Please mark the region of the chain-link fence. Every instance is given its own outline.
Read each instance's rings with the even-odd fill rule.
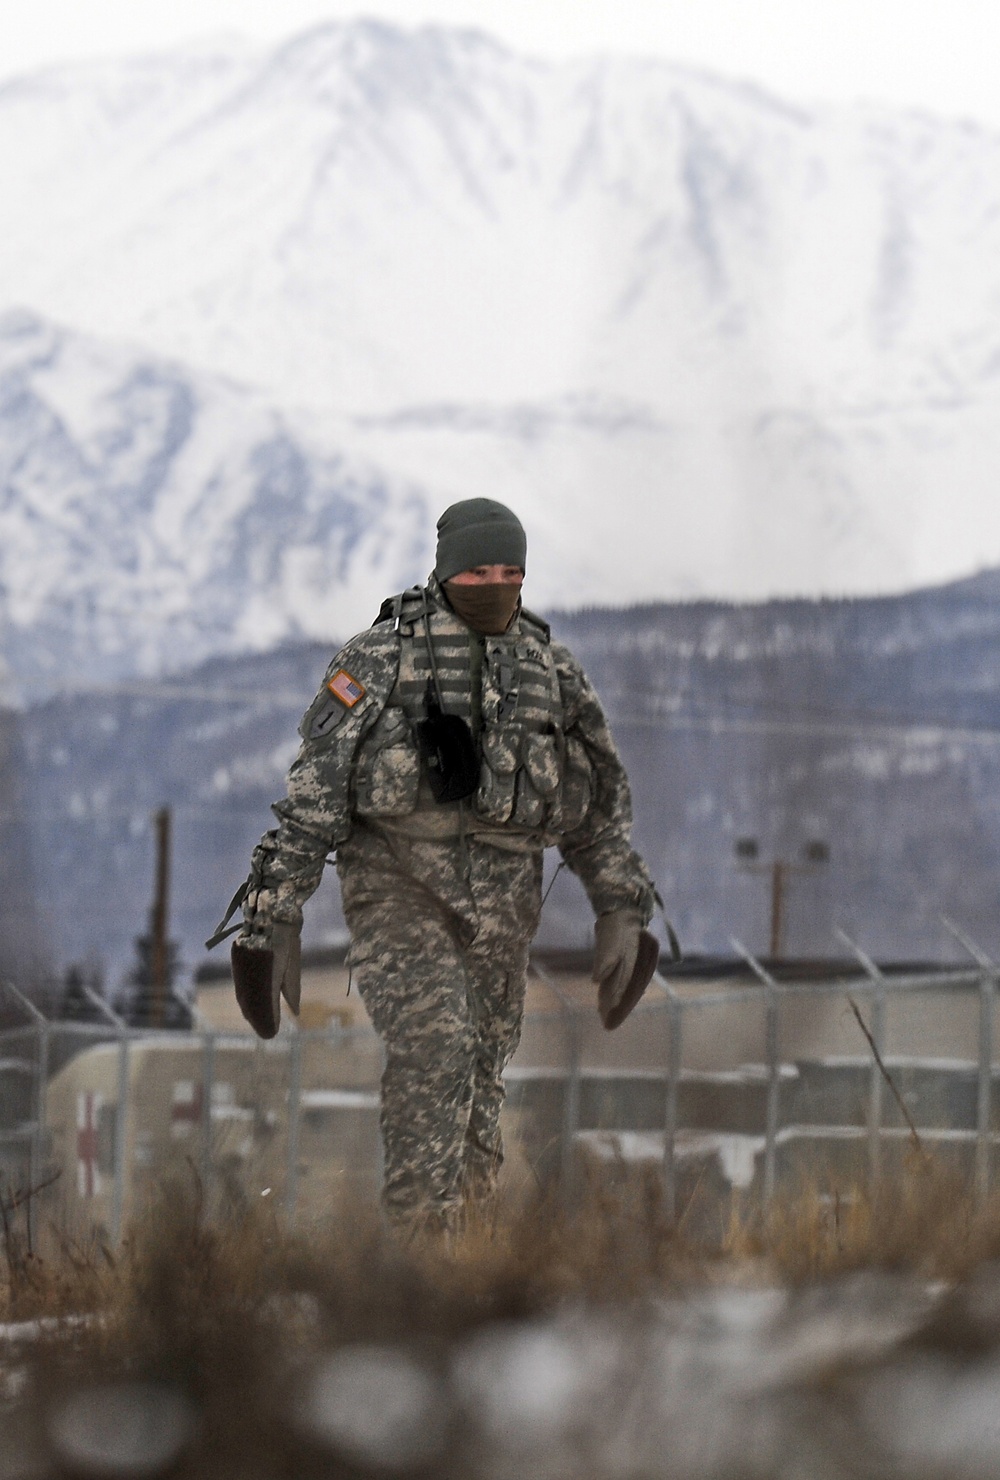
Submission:
[[[612,1035],[601,1028],[585,973],[556,972],[535,961],[521,1045],[507,1072],[505,1177],[513,1187],[572,1187],[589,1166],[616,1178],[653,1167],[662,1177],[667,1211],[678,1216],[695,1197],[723,1199],[734,1191],[767,1199],[797,1178],[841,1185],[893,1174],[915,1146],[948,1160],[986,1197],[993,1179],[1000,1135],[996,998],[1000,970],[964,936],[970,966],[880,969],[856,946],[842,963],[767,964],[748,953],[659,975],[630,1019]],[[115,1240],[173,1178],[181,1178],[210,1214],[271,1198],[291,1220],[321,1216],[335,1201],[375,1198],[380,1180],[378,1117],[382,1048],[368,1025],[346,1025],[335,1013],[321,1028],[286,1024],[271,1042],[199,1021],[191,1032],[131,1030],[101,1003],[102,1021],[70,1023],[51,1019],[9,985],[4,988],[24,1020],[0,1034],[0,1157],[5,1205],[25,1207],[34,1240],[53,1227]]]

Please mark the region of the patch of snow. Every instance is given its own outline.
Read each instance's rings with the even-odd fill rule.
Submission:
[[[321,1445],[351,1463],[382,1472],[419,1470],[441,1458],[447,1438],[449,1411],[440,1382],[428,1368],[415,1357],[390,1347],[348,1346],[321,1359],[305,1381],[296,1412],[298,1426]]]
[[[347,1090],[341,1089],[316,1089],[303,1091],[300,1098],[300,1103],[302,1111],[351,1109],[378,1110],[380,1103],[380,1095],[374,1091]]]
[[[193,1438],[196,1423],[194,1407],[180,1391],[159,1383],[132,1380],[84,1386],[57,1398],[48,1411],[46,1429],[52,1451],[70,1473],[107,1477],[153,1477],[165,1473],[173,1466]]]

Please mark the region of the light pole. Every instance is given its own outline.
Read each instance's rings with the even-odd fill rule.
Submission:
[[[793,875],[813,873],[828,864],[830,855],[829,844],[823,840],[813,839],[803,844],[800,859],[792,861],[776,857],[768,861],[761,857],[759,841],[753,837],[742,837],[735,840],[734,851],[738,867],[744,872],[770,876],[770,937],[769,954],[772,959],[780,959],[783,953],[786,901],[789,880]]]
[[[171,809],[163,806],[154,815],[157,840],[156,868],[154,901],[151,913],[151,987],[152,1025],[158,1028],[163,1026],[169,986],[169,946],[167,936],[169,901],[170,849],[171,841]]]

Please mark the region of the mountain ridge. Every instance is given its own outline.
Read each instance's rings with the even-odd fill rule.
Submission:
[[[598,58],[557,64],[518,56],[483,34],[354,24],[330,25],[258,51],[218,43],[165,57],[71,69],[0,90],[0,284],[38,320],[33,334],[59,339],[59,363],[17,363],[10,315],[0,341],[0,631],[15,684],[37,696],[71,668],[90,683],[186,668],[204,657],[337,630],[377,588],[423,578],[430,564],[435,513],[457,499],[482,492],[512,505],[529,529],[531,601],[541,606],[911,590],[1000,560],[1000,136],[887,112],[804,109],[660,61]],[[362,555],[348,537],[352,517],[368,530]]]
[[[675,437],[674,428],[635,403],[564,398],[544,406],[527,403],[498,412],[450,406],[374,419],[336,422],[333,434],[307,417],[291,415],[225,377],[199,377],[181,363],[80,336],[24,311],[0,314],[0,629],[8,700],[167,675],[218,654],[265,651],[279,642],[343,634],[388,591],[422,581],[433,563],[433,520],[441,506],[486,486],[519,510],[529,532],[527,599],[534,608],[655,607],[657,573],[689,603],[712,602],[710,573],[733,548],[744,565],[753,565],[753,527],[748,510],[721,529],[710,507],[671,504],[662,516],[667,538],[656,531],[658,463],[646,467],[646,453]],[[616,486],[608,459],[625,457],[636,474],[653,480],[645,505],[606,495]],[[551,473],[568,446],[589,449],[587,471],[557,499]],[[864,522],[846,531],[832,524],[827,543],[843,538],[858,553],[864,539],[880,558],[879,530]],[[980,565],[989,527],[986,516],[966,527],[969,554]],[[813,600],[802,560],[785,572],[785,585],[800,585],[799,600]],[[686,557],[695,538],[705,558],[695,573],[687,572]],[[425,455],[393,451],[394,438],[412,439]],[[995,579],[989,573],[970,577],[969,595]],[[469,443],[459,463],[448,452],[456,441]],[[773,554],[782,555],[778,536],[763,532]],[[461,476],[471,461],[477,468],[475,483]],[[919,535],[919,521],[911,515],[908,535]],[[1000,502],[991,518],[1000,529]],[[676,539],[685,519],[688,539]]]
[[[285,415],[231,383],[193,375],[176,362],[129,352],[56,328],[30,313],[0,315],[0,628],[9,685],[22,695],[41,695],[74,679],[92,683],[167,672],[217,652],[264,649],[282,637],[324,632],[347,618],[348,604],[396,583],[427,555],[427,498],[417,485],[389,477],[343,448],[318,446]]]
[[[890,383],[876,341],[901,334],[923,275],[951,271],[952,319],[969,287],[977,307],[960,313],[971,333],[989,323],[990,359],[997,346],[997,316],[971,274],[954,276],[959,237],[927,238],[919,265],[912,255],[935,197],[958,208],[965,246],[989,228],[1000,140],[912,117],[790,108],[772,97],[655,60],[612,58],[554,64],[522,58],[483,34],[360,22],[316,27],[258,55],[161,58],[165,86],[149,85],[155,62],[61,73],[67,123],[48,119],[47,196],[13,219],[0,258],[9,290],[43,312],[99,334],[139,328],[141,343],[190,363],[249,377],[284,401],[330,402],[329,353],[300,312],[302,289],[321,337],[333,302],[341,305],[339,329],[379,359],[379,337],[397,331],[409,369],[372,387],[375,408],[427,400],[441,366],[412,363],[414,331],[423,321],[399,290],[423,286],[451,314],[420,255],[440,253],[475,351],[507,342],[500,315],[514,309],[533,352],[516,380],[500,378],[486,400],[523,394],[543,342],[522,298],[536,276],[550,299],[541,320],[563,341],[583,324],[593,369],[613,351],[612,381],[558,378],[530,387],[530,397],[578,389],[627,390],[627,368],[606,337],[644,298],[662,332],[672,321],[691,352],[751,337],[761,310],[788,332],[805,318],[832,343],[789,343],[796,387],[822,386],[807,358],[846,335],[853,357],[882,367],[869,386],[884,395]],[[223,290],[214,262],[236,281],[256,272],[264,299],[240,301],[266,335],[258,345],[206,290]],[[90,322],[65,262],[89,260],[95,188],[103,195]],[[379,322],[349,232],[380,254],[382,287],[398,310]],[[25,148],[8,156],[6,188],[21,198],[39,163]],[[949,369],[924,347],[917,385],[947,390]],[[24,97],[20,111],[0,92],[0,130],[38,123]],[[295,377],[275,347],[282,322],[307,373]],[[57,250],[46,228],[53,208],[76,226]],[[525,232],[563,255],[518,256],[518,236]],[[988,192],[977,210],[956,171],[973,172]],[[129,292],[107,295],[108,248]],[[490,310],[489,292],[514,272],[522,282]],[[409,208],[405,245],[382,205]],[[111,211],[116,171],[139,189]],[[342,284],[357,282],[368,311],[357,319]],[[599,230],[605,238],[597,277],[585,265]],[[473,264],[485,304],[468,295],[464,261]],[[153,272],[163,242],[171,243],[172,275]],[[830,230],[844,249],[835,284],[829,254]],[[458,256],[433,226],[436,218],[463,240]],[[484,218],[513,232],[495,239],[475,231]],[[686,366],[663,345],[651,365]],[[150,314],[166,284],[169,318]],[[701,368],[720,381],[717,346]],[[483,375],[449,380],[463,396]],[[693,313],[685,313],[670,280],[691,296]],[[816,312],[819,284],[836,313]],[[352,395],[334,395],[333,405],[352,410]],[[210,250],[191,256],[194,241],[212,242]],[[641,398],[659,399],[648,376]],[[417,277],[398,276],[417,257]]]
[[[648,860],[686,949],[725,950],[731,933],[754,946],[765,925],[763,895],[735,868],[735,839],[755,835],[765,855],[797,859],[805,843],[818,837],[830,845],[829,868],[796,888],[789,919],[788,950],[824,953],[837,923],[879,955],[933,957],[944,949],[937,922],[942,911],[962,921],[987,950],[1000,949],[995,901],[1000,883],[1000,606],[993,597],[1000,571],[946,588],[868,600],[779,601],[744,607],[719,601],[550,615],[556,633],[582,661],[601,698],[631,777],[638,846]],[[297,726],[333,655],[332,643],[290,643],[264,654],[212,658],[166,688],[135,683],[124,692],[59,695],[6,721],[11,745],[22,758],[6,782],[16,808],[27,877],[35,879],[37,912],[56,964],[102,955],[116,980],[146,915],[152,876],[152,814],[167,803],[175,823],[174,930],[191,965],[246,868],[298,745]],[[546,908],[542,940],[575,947],[590,937],[590,913],[577,883],[562,876]],[[320,943],[344,931],[331,870],[329,883],[308,909],[307,938]],[[374,618],[374,608],[357,614],[342,638]]]

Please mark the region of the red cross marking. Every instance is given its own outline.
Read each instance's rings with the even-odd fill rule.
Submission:
[[[172,1128],[176,1128],[175,1133],[186,1131],[190,1126],[200,1123],[202,1112],[202,1085],[200,1081],[184,1081],[174,1081],[171,1109]]]

